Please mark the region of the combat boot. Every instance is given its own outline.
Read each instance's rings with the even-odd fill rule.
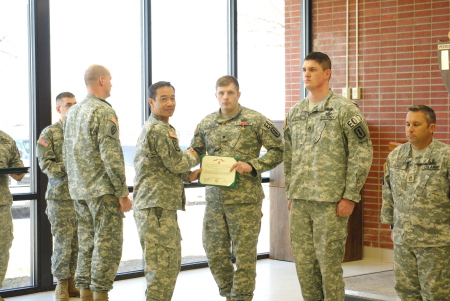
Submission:
[[[92,291],[89,289],[81,289],[80,291],[81,301],[94,301]]]
[[[57,285],[55,291],[55,297],[57,301],[67,301],[69,300],[68,285],[68,279],[62,279],[57,281]]]
[[[69,297],[80,297],[80,292],[75,286],[75,281],[73,276],[72,275],[69,279],[68,285],[68,289]]]
[[[108,296],[108,292],[94,292],[94,301],[107,301],[109,300]]]

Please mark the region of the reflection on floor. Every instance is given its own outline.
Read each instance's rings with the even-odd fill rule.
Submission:
[[[289,262],[266,259],[258,261],[257,268],[257,277],[255,293],[253,301],[299,301],[303,300],[297,279],[294,264]],[[203,269],[184,271],[179,275],[172,301],[225,301],[225,298],[220,297],[215,283],[208,268]],[[138,278],[136,279],[118,281],[114,283],[114,288],[110,293],[110,301],[128,300],[133,301],[144,301],[145,282],[145,278]],[[343,264],[344,272],[344,277],[348,277],[385,271],[392,270],[392,263],[387,263],[365,260]],[[54,300],[54,296],[53,292],[46,292],[30,295],[7,298],[6,301],[47,301]],[[353,298],[350,300],[396,300],[394,299],[373,299],[369,295],[352,291]],[[70,301],[80,300],[71,297]]]

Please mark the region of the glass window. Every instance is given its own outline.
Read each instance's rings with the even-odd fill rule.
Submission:
[[[29,68],[28,1],[24,0],[12,1],[0,0],[0,104],[1,108],[0,113],[0,129],[14,138],[19,149],[24,166],[30,167],[30,108],[30,98],[28,82]],[[30,193],[30,174],[27,174],[22,181],[17,182],[11,178],[10,189],[12,193]]]
[[[33,272],[31,266],[31,233],[30,210],[30,201],[15,201],[11,209],[13,220],[14,237],[11,249],[10,250],[10,255],[7,272],[3,283],[2,290],[14,289],[33,285],[31,276]]]
[[[284,10],[285,0],[250,0],[248,1],[238,1],[238,76],[241,93],[240,103],[263,114],[271,120],[283,120],[285,115],[285,25]],[[269,232],[270,212],[269,184],[263,184],[266,197],[263,203],[263,217],[258,246],[258,253],[270,252]],[[262,176],[268,177],[270,172],[265,172]]]
[[[215,95],[215,82],[221,76],[227,74],[227,1],[195,0],[191,1],[179,0],[154,0],[152,6],[152,83],[159,81],[170,81],[176,90],[176,110],[170,122],[177,130],[181,148],[185,149],[189,146],[196,126],[203,117],[219,108]],[[183,238],[182,245],[182,263],[188,263],[206,260],[205,254],[202,246],[202,227],[203,213],[205,209],[204,188],[186,188],[187,202],[186,211],[178,214],[181,233]]]
[[[112,77],[112,85],[111,96],[107,100],[117,112],[120,129],[120,137],[124,152],[127,177],[127,185],[133,186],[134,170],[133,162],[135,145],[141,129],[141,109],[144,98],[142,83],[142,53],[141,32],[142,26],[140,1],[78,0],[64,1],[50,0],[51,48],[51,61],[53,117],[53,122],[59,118],[55,108],[55,98],[59,93],[67,91],[74,93],[78,102],[82,101],[87,94],[84,80],[84,72],[91,64],[101,64],[110,70]],[[142,262],[142,252],[135,228],[134,219],[131,212],[126,214],[124,221],[124,246],[122,260],[119,272],[135,271],[136,261]],[[138,264],[138,269],[142,269],[142,264]]]

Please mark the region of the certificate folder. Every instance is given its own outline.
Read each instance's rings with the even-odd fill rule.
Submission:
[[[201,172],[198,180],[198,184],[211,186],[215,186],[230,187],[232,188],[236,187],[236,171],[229,172],[232,165],[239,161],[239,158],[233,157],[202,155],[201,158],[201,163],[202,172]]]
[[[28,169],[30,168],[28,167],[11,167],[7,168],[0,168],[0,174],[3,175],[12,174],[16,174],[29,173]]]

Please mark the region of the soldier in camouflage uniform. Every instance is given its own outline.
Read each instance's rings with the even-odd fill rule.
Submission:
[[[402,300],[449,300],[450,288],[450,232],[450,146],[432,138],[436,127],[436,116],[432,109],[424,105],[415,105],[408,108],[405,131],[409,142],[401,145],[394,149],[387,158],[383,186],[383,203],[381,213],[381,222],[390,224],[393,229],[394,253],[394,267],[396,280],[395,289]]]
[[[91,65],[85,73],[85,82],[89,93],[84,100],[71,108],[66,115],[64,125],[64,134],[63,157],[68,174],[70,194],[75,201],[75,208],[78,220],[79,252],[75,278],[77,288],[81,290],[81,297],[83,301],[97,300],[108,300],[108,291],[112,289],[112,285],[121,259],[123,238],[123,212],[128,212],[131,208],[131,202],[128,197],[128,190],[125,180],[125,171],[123,153],[119,138],[119,127],[115,111],[105,99],[110,96],[111,84],[111,75],[108,69],[99,65]]]
[[[309,90],[308,97],[295,105],[290,111],[286,119],[284,132],[285,142],[285,157],[284,162],[286,191],[290,212],[290,231],[291,243],[304,301],[315,301],[319,300],[336,301],[344,300],[344,290],[343,273],[341,265],[345,250],[348,217],[352,212],[356,202],[360,202],[360,193],[371,166],[373,152],[367,124],[355,103],[329,90],[329,79],[331,75],[331,61],[325,53],[313,52],[306,57],[303,67],[304,86]]]
[[[62,154],[62,148],[64,140],[63,133],[63,123],[65,115],[68,109],[77,103],[75,97],[71,92],[62,92],[56,98],[56,109],[60,116],[60,120],[45,128],[40,135],[37,145],[37,155],[42,172],[48,175],[48,184],[46,194],[47,205],[46,212],[50,222],[53,236],[52,273],[58,280],[57,285],[55,290],[56,300],[69,300],[69,296],[74,297],[79,296],[79,291],[76,289],[73,276],[75,272],[78,253],[78,247],[77,224],[74,202],[71,197],[69,192],[67,174],[63,161]]]
[[[191,145],[200,155],[206,154],[210,155],[236,157],[240,159],[231,169],[238,172],[236,188],[213,186],[206,186],[206,205],[203,228],[203,243],[211,271],[219,288],[220,295],[225,297],[229,300],[252,300],[255,287],[257,246],[262,214],[261,209],[264,195],[261,183],[261,173],[268,170],[272,169],[282,162],[283,150],[281,135],[272,122],[261,114],[257,112],[241,106],[238,102],[240,95],[238,82],[233,76],[223,76],[216,81],[216,94],[220,107],[218,111],[208,115],[201,121],[196,130]],[[267,149],[267,153],[259,158],[262,145]],[[232,252],[236,258],[236,271],[232,262]]]
[[[147,281],[146,301],[170,301],[180,269],[181,259],[181,237],[177,219],[177,210],[185,210],[185,197],[183,181],[190,181],[195,180],[199,170],[190,173],[190,168],[200,163],[195,151],[189,151],[185,154],[181,151],[175,128],[169,124],[169,118],[173,115],[176,104],[174,87],[168,82],[158,82],[150,86],[150,96],[149,101],[152,113],[150,117],[143,127],[136,146],[135,165],[136,175],[134,183],[134,216],[144,254],[145,264],[145,273]]]
[[[9,251],[12,245],[13,237],[13,222],[11,212],[11,208],[13,201],[13,199],[8,186],[8,175],[0,175],[0,252],[0,289],[6,274],[9,258]],[[4,132],[0,130],[0,168],[17,167],[23,166],[15,141],[10,136]],[[23,178],[24,174],[11,174],[10,176],[17,181],[19,181]],[[0,301],[4,301],[3,300],[0,296]]]

